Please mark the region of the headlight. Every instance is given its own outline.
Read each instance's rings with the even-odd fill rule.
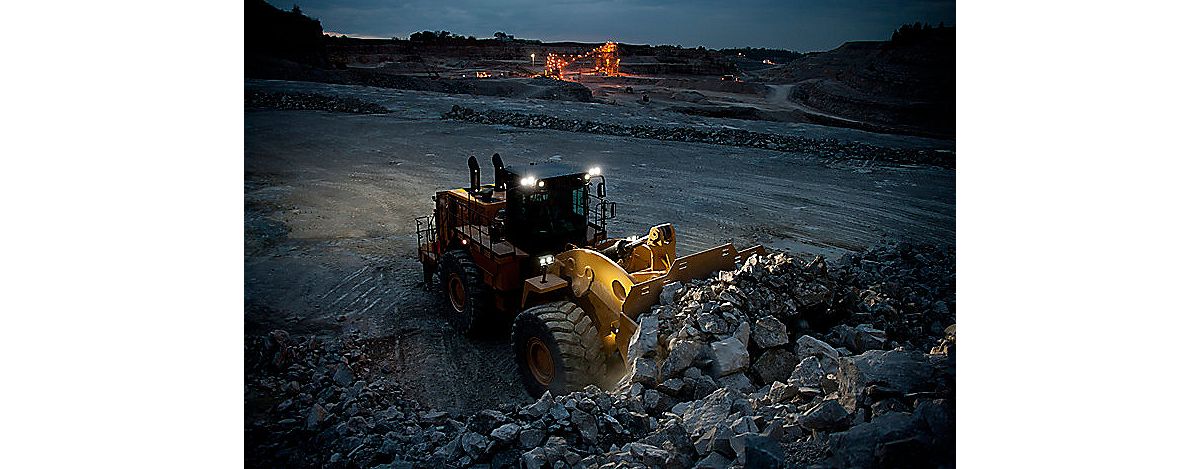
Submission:
[[[554,257],[551,255],[545,255],[538,258],[539,266],[544,267],[551,265],[554,261]]]
[[[593,176],[597,176],[601,174],[601,168],[597,166],[598,167],[593,167],[589,169],[587,174],[589,177]]]
[[[532,176],[521,178],[520,183],[523,186],[530,187],[534,185],[534,184],[538,182],[536,178]]]

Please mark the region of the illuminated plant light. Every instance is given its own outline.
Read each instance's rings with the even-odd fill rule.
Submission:
[[[617,50],[617,44],[611,41],[583,55],[560,55],[552,53],[547,55],[545,66],[544,76],[562,80],[565,69],[580,59],[587,57],[595,58],[595,73],[613,77],[620,76],[619,67],[620,61]]]

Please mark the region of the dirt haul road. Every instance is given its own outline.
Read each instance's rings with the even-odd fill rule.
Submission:
[[[247,82],[247,89],[294,90],[355,97],[385,105],[396,113],[377,115],[247,109],[245,116],[245,334],[258,335],[279,328],[294,334],[336,335],[355,332],[370,338],[379,367],[403,377],[406,396],[438,408],[468,411],[528,400],[520,386],[504,330],[482,340],[465,340],[448,326],[442,297],[424,289],[415,255],[414,218],[431,213],[433,192],[467,184],[466,157],[476,155],[484,161],[495,151],[511,166],[552,159],[582,167],[602,166],[619,219],[609,227],[613,235],[643,234],[647,227],[668,221],[678,228],[681,255],[729,241],[741,246],[761,243],[772,248],[837,257],[844,252],[863,249],[886,239],[953,244],[954,240],[955,172],[947,169],[827,162],[800,154],[747,148],[473,124],[437,118],[453,105],[565,114],[596,120],[637,112],[594,104],[502,99],[288,82]],[[898,146],[950,146],[954,143],[795,124],[781,131]],[[715,119],[681,122],[742,128],[777,124]],[[668,120],[671,115],[634,115],[629,120]],[[484,168],[484,183],[490,183],[490,168]]]

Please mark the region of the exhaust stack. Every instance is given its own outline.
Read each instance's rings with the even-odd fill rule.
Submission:
[[[504,165],[500,156],[497,152],[492,155],[492,162],[494,169],[494,182],[496,189],[502,191],[506,189],[503,182],[502,173]]]
[[[480,176],[480,168],[477,160],[474,155],[469,157],[468,164],[470,171],[470,192],[474,193],[479,191],[481,187]]]

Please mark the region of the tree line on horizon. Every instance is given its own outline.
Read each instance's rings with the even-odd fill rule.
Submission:
[[[922,40],[931,37],[939,37],[953,31],[953,26],[948,27],[941,23],[936,26],[928,23],[923,23],[918,21],[911,24],[905,24],[893,31],[891,38],[891,42],[897,44],[907,44]]]

